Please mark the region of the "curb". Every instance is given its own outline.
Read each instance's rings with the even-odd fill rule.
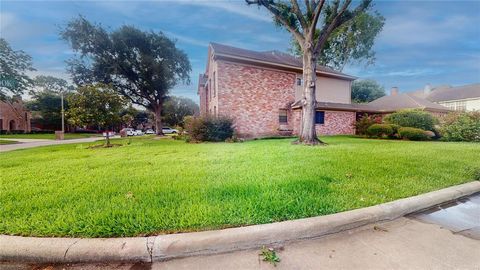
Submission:
[[[240,250],[258,248],[264,245],[281,244],[291,241],[318,237],[331,234],[377,222],[392,220],[414,212],[476,193],[480,191],[480,180],[467,183],[416,196],[374,206],[323,216],[266,224],[210,231],[153,236],[148,237],[112,238],[43,238],[0,235],[0,261],[47,263],[82,263],[105,262],[151,262],[191,256],[223,253]]]

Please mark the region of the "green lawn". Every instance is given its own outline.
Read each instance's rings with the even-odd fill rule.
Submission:
[[[73,236],[90,237],[129,236],[199,230],[256,224],[329,214],[390,201],[467,182],[478,177],[480,170],[480,144],[462,143],[389,141],[342,137],[323,137],[329,147],[310,147],[291,144],[292,139],[261,140],[230,144],[224,143],[187,144],[183,142],[166,139],[136,138],[113,141],[125,144],[120,147],[87,149],[88,144],[62,145],[0,153],[0,234],[43,236]]]
[[[55,134],[11,134],[7,135],[3,134],[4,135],[0,135],[0,139],[2,138],[23,139],[49,139],[54,140],[55,138]],[[72,139],[87,138],[97,136],[101,136],[101,134],[89,133],[65,133],[64,139]]]
[[[0,145],[14,144],[18,143],[17,141],[5,140],[0,139]]]

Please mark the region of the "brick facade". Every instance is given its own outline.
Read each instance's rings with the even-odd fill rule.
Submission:
[[[11,103],[9,102],[0,101],[0,130],[5,131],[18,131],[31,132],[31,114],[24,106],[23,102],[21,101],[16,101]]]
[[[300,109],[293,110],[291,105],[296,101],[296,91],[298,96],[297,78],[302,78],[299,72],[215,58],[210,47],[206,72],[201,75],[198,91],[200,99],[200,112],[202,116],[208,115],[215,116],[227,116],[232,118],[234,122],[236,133],[241,137],[247,138],[298,134],[300,122]],[[325,124],[317,126],[318,135],[354,134],[355,112],[335,111],[325,111]],[[336,81],[331,78],[324,77],[321,91],[339,91],[338,86],[343,91],[349,92],[346,103],[350,103],[350,82],[340,85],[333,85],[333,89],[328,86]],[[286,110],[287,122],[282,124],[279,120],[280,110]],[[339,102],[335,100],[324,100],[328,102]]]

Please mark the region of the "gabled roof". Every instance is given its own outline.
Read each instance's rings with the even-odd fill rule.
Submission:
[[[434,89],[426,98],[427,99],[434,102],[448,101],[453,100],[458,100],[474,98],[480,98],[480,83],[476,83],[478,84],[474,84],[468,85],[455,87]]]
[[[395,111],[403,109],[421,109],[429,111],[448,112],[449,109],[441,105],[434,103],[422,98],[413,95],[402,93],[401,94],[385,96],[377,99],[367,104],[372,107],[384,112]]]
[[[265,51],[261,52],[243,49],[216,43],[211,43],[210,46],[214,56],[224,57],[230,60],[241,60],[254,63],[266,64],[282,68],[287,68],[299,70],[303,69],[302,59],[280,51]],[[339,72],[327,67],[317,65],[317,73],[354,81],[356,77]]]

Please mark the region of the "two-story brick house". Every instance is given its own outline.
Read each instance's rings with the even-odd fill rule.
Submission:
[[[198,90],[200,98],[200,115],[227,116],[233,118],[236,131],[240,137],[255,137],[298,134],[301,119],[301,107],[297,103],[301,99],[303,91],[302,74],[302,63],[301,59],[276,51],[257,52],[214,43],[209,45],[207,65],[205,73],[200,75]],[[318,135],[355,134],[354,125],[357,117],[365,113],[385,113],[395,111],[387,107],[377,106],[366,104],[351,104],[351,84],[355,77],[321,66],[317,69],[316,99],[317,97],[316,128]]]

